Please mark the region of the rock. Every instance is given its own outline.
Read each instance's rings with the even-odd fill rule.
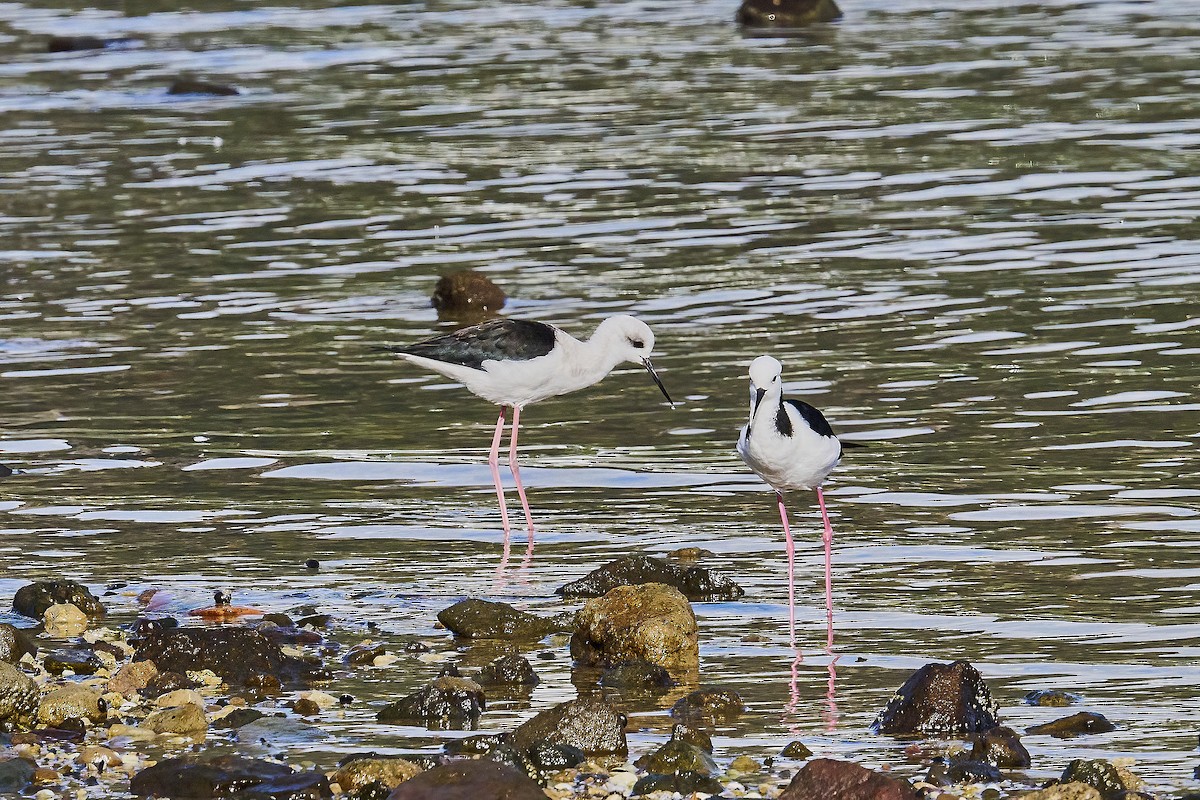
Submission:
[[[485,685],[511,685],[534,686],[538,684],[540,680],[527,659],[517,654],[510,654],[496,659],[481,669],[478,679],[479,683]]]
[[[168,95],[199,95],[222,96],[235,96],[241,94],[240,90],[231,86],[207,81],[184,78],[180,78],[173,81],[168,88]]]
[[[54,650],[44,656],[43,665],[46,671],[54,675],[61,675],[68,672],[78,675],[91,675],[103,667],[103,662],[93,651],[79,648]]]
[[[318,726],[296,719],[278,716],[264,716],[235,728],[236,739],[246,747],[263,748],[273,753],[287,747],[293,747],[302,743],[313,743],[325,741],[329,738],[329,733]]]
[[[0,758],[0,792],[11,793],[17,793],[29,786],[33,780],[36,768],[32,763],[21,758]]]
[[[152,661],[132,661],[125,664],[109,679],[108,690],[128,697],[133,695],[146,687],[152,679],[160,673]]]
[[[670,716],[695,724],[712,725],[737,718],[745,709],[744,701],[736,691],[719,689],[701,689],[690,693],[675,703],[670,710]]]
[[[952,762],[946,770],[946,775],[952,783],[979,783],[998,782],[1003,780],[1003,776],[998,768],[991,764],[982,761],[972,760],[965,760]]]
[[[789,784],[779,796],[779,800],[918,800],[919,795],[907,781],[874,772],[855,764],[831,759],[820,758],[811,760],[797,772]]]
[[[1079,695],[1060,690],[1038,690],[1026,694],[1023,699],[1024,703],[1028,705],[1048,707],[1065,707],[1079,702],[1083,699]]]
[[[587,755],[579,748],[565,744],[555,744],[543,740],[533,743],[528,752],[529,758],[535,768],[542,772],[553,772],[574,767],[582,763],[587,759]]]
[[[873,723],[872,730],[877,733],[906,735],[949,736],[982,732],[999,725],[998,707],[978,671],[966,661],[959,660],[949,664],[929,663],[909,677]]]
[[[813,756],[811,749],[801,742],[797,740],[790,743],[779,753],[782,757],[795,759],[799,760],[808,759]]]
[[[47,608],[43,615],[44,626],[47,634],[56,638],[69,638],[81,635],[88,628],[88,617],[84,612],[74,605],[69,603],[58,603]]]
[[[707,776],[715,775],[719,770],[711,755],[698,747],[680,740],[671,739],[656,750],[637,759],[634,764],[650,773],[665,774],[678,774],[684,772],[698,773]]]
[[[377,658],[386,654],[386,646],[381,643],[363,643],[354,646],[342,657],[345,664],[353,666],[372,665]]]
[[[1041,790],[1022,795],[1020,800],[1103,800],[1103,796],[1094,788],[1084,783],[1070,783],[1054,785]]]
[[[378,785],[389,791],[423,771],[421,766],[405,758],[372,758],[353,758],[340,766],[333,779],[347,794],[356,795],[373,785]]]
[[[7,623],[0,623],[0,661],[13,664],[21,660],[24,655],[36,655],[37,646],[33,639],[23,630]]]
[[[438,621],[457,636],[466,638],[539,639],[550,633],[569,630],[560,620],[544,618],[518,610],[507,604],[471,598],[454,604],[438,613]]]
[[[489,760],[461,760],[438,766],[423,772],[401,784],[388,796],[388,800],[546,800],[546,796],[537,783],[519,771]]]
[[[1017,732],[1006,726],[998,726],[974,737],[970,758],[974,760],[983,761],[1003,769],[1024,769],[1031,766],[1030,754],[1021,742]]]
[[[1141,788],[1143,781],[1127,770],[1119,768],[1104,759],[1085,760],[1075,759],[1069,763],[1059,780],[1060,784],[1082,783],[1092,787],[1105,796],[1118,795],[1127,791],[1136,791]]]
[[[1051,722],[1027,728],[1026,733],[1040,735],[1048,735],[1058,738],[1067,738],[1080,735],[1110,732],[1117,729],[1106,717],[1098,713],[1090,712],[1080,712],[1075,714],[1055,720]]]
[[[16,591],[13,601],[13,610],[18,614],[40,620],[50,606],[61,603],[73,604],[91,618],[105,615],[105,607],[86,587],[74,581],[64,580],[38,581],[24,586]]]
[[[376,718],[380,723],[420,723],[428,727],[441,726],[474,726],[486,706],[484,694],[481,686],[472,680],[457,676],[443,675],[416,692],[389,704],[379,711]]]
[[[138,726],[144,729],[159,734],[191,735],[204,733],[207,729],[208,725],[204,710],[200,707],[193,704],[186,705],[156,710],[150,713]]]
[[[743,0],[736,14],[736,23],[748,27],[789,28],[800,28],[816,23],[836,21],[843,16],[834,0]]]
[[[700,728],[680,723],[675,723],[672,728],[671,739],[688,743],[710,754],[714,751],[711,738],[707,732]]]
[[[179,689],[156,697],[154,704],[160,708],[166,708],[177,707],[189,704],[196,705],[203,708],[206,701],[198,692],[192,689]]]
[[[623,557],[599,568],[580,579],[556,589],[556,593],[565,597],[601,597],[617,587],[654,583],[672,586],[692,601],[711,600],[729,600],[741,597],[745,594],[744,590],[730,579],[717,572],[696,566],[685,567],[654,557],[637,555]]]
[[[218,729],[236,729],[258,720],[265,716],[264,712],[251,708],[238,708],[228,713],[213,719],[211,727]]]
[[[599,678],[600,685],[611,688],[656,689],[666,689],[676,685],[670,674],[663,666],[642,660],[635,660],[620,663],[604,671]]]
[[[128,48],[140,44],[138,40],[127,37],[116,37],[104,38],[85,35],[81,36],[52,36],[47,42],[47,52],[51,53],[66,52],[74,52],[91,50]]]
[[[242,792],[294,774],[288,766],[267,761],[232,755],[222,755],[207,760],[194,756],[163,759],[156,764],[135,774],[130,783],[130,792],[135,795],[162,798],[208,798],[229,796],[246,797]]]
[[[579,664],[611,667],[624,662],[639,660],[659,665],[673,674],[694,673],[698,668],[698,631],[695,616],[685,596],[676,589],[662,584],[651,583],[637,586],[619,586],[601,597],[589,600],[578,614],[575,629],[570,642],[570,653]]]
[[[329,675],[307,660],[284,655],[278,646],[257,631],[236,627],[204,628],[184,627],[164,630],[154,630],[137,644],[134,660],[151,660],[161,672],[179,672],[208,670],[233,683],[246,684],[258,676],[264,675],[291,680],[318,680]]]
[[[332,792],[328,778],[323,773],[313,770],[300,770],[281,777],[269,779],[252,787],[238,792],[232,796],[241,800],[317,800],[321,798],[332,798]]]
[[[94,767],[98,772],[122,763],[121,755],[110,748],[96,745],[89,745],[82,748],[76,755],[76,760],[80,765]]]
[[[154,674],[139,692],[142,697],[152,699],[178,691],[195,688],[198,684],[180,672],[169,671]]]
[[[440,278],[436,285],[432,298],[432,306],[439,311],[439,316],[455,318],[464,317],[472,320],[485,318],[491,312],[498,312],[505,304],[507,299],[504,291],[485,275],[473,270],[463,270],[446,275]]]
[[[305,716],[313,716],[319,714],[321,710],[320,706],[315,702],[311,700],[302,698],[298,698],[292,702],[291,707],[296,713]]]
[[[100,693],[90,687],[76,683],[58,687],[52,690],[42,698],[38,708],[37,717],[40,723],[53,728],[59,727],[69,719],[87,720],[93,723],[102,723],[107,717],[107,704],[102,698]]]
[[[682,772],[677,774],[648,774],[637,781],[632,788],[632,796],[643,795],[660,792],[673,792],[676,796],[695,797],[697,792],[712,795],[720,794],[725,790],[717,779],[709,776],[691,772]]]
[[[39,707],[40,695],[37,684],[29,677],[15,667],[5,662],[0,662],[0,728],[9,725],[23,725],[31,721]]]
[[[733,778],[739,778],[760,773],[762,770],[762,765],[754,759],[745,755],[741,755],[734,758],[731,762],[726,772],[727,776]]]
[[[502,743],[505,734],[478,734],[475,735],[447,740],[443,746],[444,752],[449,755],[460,756],[485,755]]]
[[[577,747],[589,756],[614,754],[624,755],[628,752],[625,732],[626,718],[613,706],[602,700],[591,698],[578,698],[542,711],[510,733],[506,738],[516,748],[528,751],[539,741]]]

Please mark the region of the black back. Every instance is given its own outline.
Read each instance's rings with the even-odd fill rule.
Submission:
[[[409,354],[478,369],[485,360],[523,361],[546,355],[553,349],[555,342],[555,329],[548,324],[527,320],[499,318],[407,346],[387,347],[389,351]]]
[[[788,399],[782,401],[780,412],[777,418],[777,426],[784,435],[792,434],[791,424],[782,405],[789,405],[796,410],[809,427],[818,435],[830,437],[835,437],[834,432],[826,419],[818,409],[800,400]],[[788,431],[784,431],[782,425],[787,425]],[[779,420],[784,420],[783,424]]]

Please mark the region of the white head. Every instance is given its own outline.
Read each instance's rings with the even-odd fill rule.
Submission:
[[[768,355],[764,355],[756,358],[751,364],[749,369],[750,385],[750,406],[752,415],[768,392],[782,392],[782,364],[776,359]]]
[[[654,334],[645,323],[631,316],[625,315],[616,315],[602,321],[592,336],[589,343],[598,344],[613,357],[613,363],[628,361],[645,367],[670,404],[674,404],[651,363],[650,358],[655,342]]]

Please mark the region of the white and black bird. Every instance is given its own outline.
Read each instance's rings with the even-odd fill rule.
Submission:
[[[786,541],[788,561],[790,633],[794,645],[795,637],[794,608],[794,547],[785,504],[785,492],[799,490],[815,490],[824,523],[826,609],[832,623],[832,529],[824,501],[822,485],[841,459],[844,446],[857,446],[850,442],[842,443],[819,410],[803,401],[783,398],[782,365],[776,358],[764,355],[755,359],[750,366],[750,411],[748,424],[741,429],[736,449],[747,465],[775,490]]]
[[[649,358],[656,342],[649,326],[632,316],[616,315],[602,321],[588,340],[581,341],[553,325],[537,321],[499,318],[410,345],[385,347],[408,361],[462,383],[470,392],[501,407],[489,457],[507,545],[510,527],[499,470],[499,449],[508,408],[513,409],[509,463],[529,529],[531,546],[534,527],[517,460],[517,443],[520,413],[525,406],[550,397],[569,393],[594,385],[625,361],[645,367],[668,402],[674,405]]]

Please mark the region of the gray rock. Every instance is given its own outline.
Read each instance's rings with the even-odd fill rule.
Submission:
[[[553,744],[568,745],[578,748],[588,755],[628,754],[625,732],[626,718],[615,707],[604,701],[592,698],[577,698],[541,712],[515,729],[507,738],[514,747],[528,752],[537,743],[543,741]]]
[[[35,771],[34,765],[28,761],[20,758],[0,758],[0,792],[10,793],[14,795],[28,787],[32,781]]]
[[[0,662],[0,725],[24,725],[30,722],[36,713],[40,699],[40,693],[36,683],[28,676],[15,667],[5,662]]]
[[[0,623],[0,661],[11,663],[16,663],[25,655],[35,655],[37,650],[36,642],[23,630],[7,623]]]

